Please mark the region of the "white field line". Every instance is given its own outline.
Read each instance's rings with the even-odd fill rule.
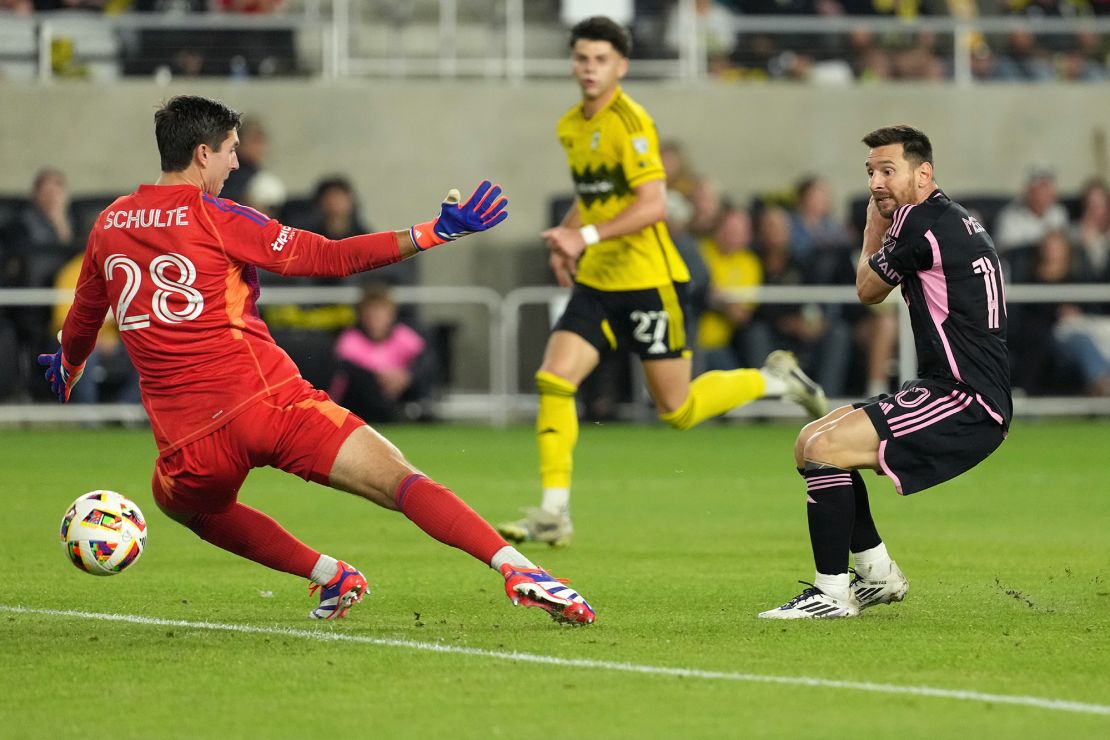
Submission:
[[[1076,713],[1110,716],[1110,705],[1094,704],[1031,696],[995,694],[921,686],[910,686],[854,681],[834,680],[803,676],[781,676],[645,665],[592,659],[568,658],[528,653],[489,650],[480,648],[386,638],[376,638],[329,631],[164,619],[133,615],[33,608],[0,604],[0,612],[127,623],[149,626],[158,626],[302,638],[324,642],[337,641],[432,652],[465,655],[507,661],[640,674],[738,682],[839,689],[1021,706]]]

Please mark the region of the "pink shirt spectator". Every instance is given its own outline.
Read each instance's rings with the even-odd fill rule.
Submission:
[[[411,328],[403,324],[396,324],[387,339],[380,341],[374,341],[361,331],[355,328],[348,328],[339,337],[335,350],[338,359],[347,361],[370,372],[378,373],[391,370],[408,369],[424,350],[426,341]]]

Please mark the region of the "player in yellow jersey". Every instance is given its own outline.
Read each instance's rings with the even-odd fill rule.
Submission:
[[[522,519],[501,524],[498,529],[508,540],[538,540],[559,546],[570,542],[569,496],[573,451],[579,433],[575,391],[599,362],[602,351],[634,351],[642,361],[647,384],[662,421],[681,430],[759,397],[787,397],[802,404],[814,418],[824,415],[827,405],[822,390],[801,372],[791,354],[775,351],[763,368],[707,372],[691,382],[691,357],[686,345],[684,312],[689,274],[665,227],[666,189],[655,124],[645,110],[622,91],[619,83],[628,70],[631,39],[625,28],[606,17],[592,17],[572,28],[570,43],[573,74],[582,90],[582,101],[560,119],[556,132],[567,156],[578,197],[559,226],[542,232],[551,252],[551,265],[561,286],[574,288],[569,303],[549,338],[541,368],[535,375],[540,400],[536,426],[544,500]]]

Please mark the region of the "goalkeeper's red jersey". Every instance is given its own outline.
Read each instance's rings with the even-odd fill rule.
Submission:
[[[392,231],[336,241],[283,225],[250,208],[205,194],[198,187],[143,185],[135,192],[120,198],[100,214],[90,235],[74,300],[63,328],[63,352],[68,361],[79,364],[89,356],[107,311],[112,309],[123,341],[140,378],[142,396],[160,452],[166,454],[222,426],[253,403],[300,376],[290,357],[274,343],[255,306],[259,293],[256,266],[285,275],[343,276],[401,260],[398,243]]]

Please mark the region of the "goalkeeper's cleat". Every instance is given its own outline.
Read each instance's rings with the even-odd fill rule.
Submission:
[[[853,595],[858,600],[860,609],[864,609],[878,604],[889,604],[903,601],[908,590],[908,580],[894,561],[890,561],[888,569],[884,574],[876,573],[874,568],[866,568],[858,567],[853,570],[855,576],[850,584],[850,588]]]
[[[349,608],[369,593],[367,582],[361,572],[342,561],[338,561],[338,573],[327,585],[312,584],[309,589],[310,595],[320,589],[320,604],[310,612],[309,618],[322,620],[345,617]]]
[[[573,527],[568,514],[556,514],[540,507],[527,509],[524,518],[498,524],[497,531],[506,539],[514,543],[529,541],[542,542],[554,547],[564,547],[570,544],[573,533]]]
[[[567,579],[557,579],[542,569],[517,567],[507,563],[501,566],[500,571],[505,579],[505,590],[513,604],[545,609],[556,622],[574,625],[582,625],[594,623],[596,616],[594,610],[585,599],[567,585]]]
[[[838,599],[825,593],[811,584],[801,581],[804,585],[810,586],[788,602],[777,608],[759,613],[759,618],[770,619],[803,619],[826,618],[842,618],[858,616],[861,607],[851,590],[847,599]]]
[[[822,418],[828,411],[828,402],[823,388],[802,371],[794,354],[784,350],[775,350],[769,354],[761,370],[785,382],[788,389],[784,397],[802,406],[813,419]]]

